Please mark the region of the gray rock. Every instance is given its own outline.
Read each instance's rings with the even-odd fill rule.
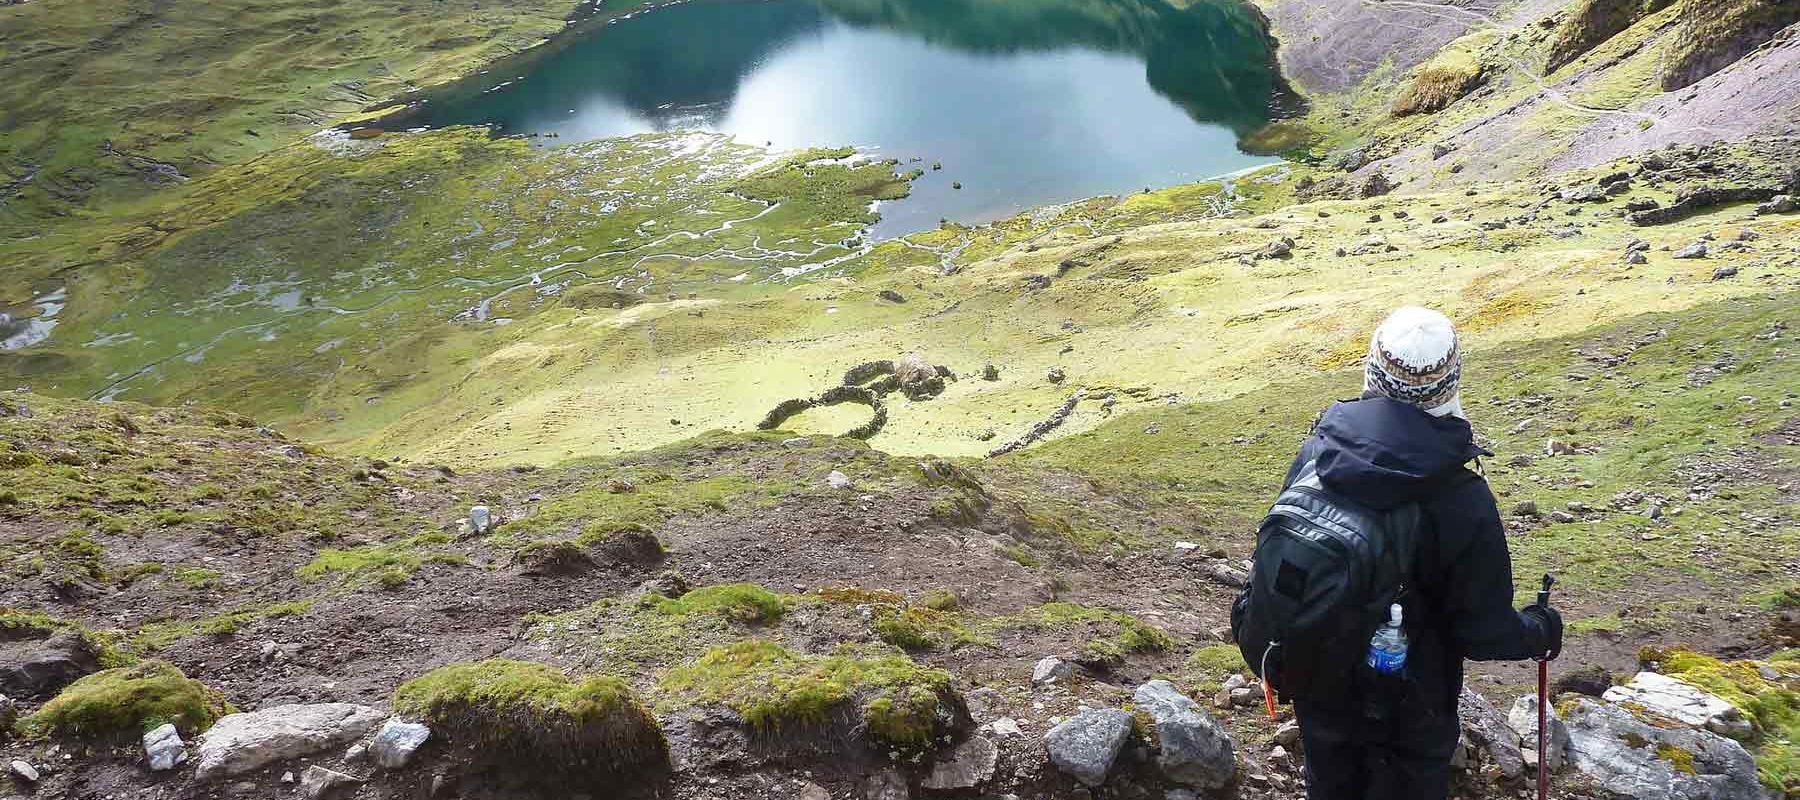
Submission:
[[[387,716],[376,708],[344,703],[276,706],[253,712],[232,714],[222,718],[202,736],[196,775],[201,780],[242,774],[278,762],[300,757],[362,737]]]
[[[473,533],[480,535],[490,532],[493,526],[492,514],[489,508],[483,505],[472,506],[469,512],[469,523]]]
[[[994,721],[988,725],[988,729],[996,736],[1004,738],[1022,736],[1023,732],[1021,725],[1017,720],[1011,717],[1004,717]]]
[[[1600,202],[1606,200],[1608,196],[1606,189],[1598,184],[1588,184],[1561,190],[1558,195],[1560,199],[1566,202]]]
[[[1720,266],[1714,270],[1712,274],[1712,280],[1717,281],[1734,277],[1739,273],[1739,269],[1736,265]]]
[[[945,387],[944,375],[948,370],[941,371],[935,366],[917,353],[907,353],[895,362],[895,375],[898,381],[898,390],[909,399],[917,401],[930,399],[941,393]]]
[[[1706,257],[1709,251],[1709,247],[1707,243],[1703,241],[1699,241],[1689,245],[1673,253],[1671,258],[1680,259],[1701,259]]]
[[[1132,731],[1133,718],[1130,713],[1117,709],[1089,709],[1052,728],[1045,737],[1049,759],[1056,768],[1089,787],[1096,787],[1102,784]]]
[[[369,751],[380,766],[389,769],[405,768],[416,752],[430,739],[430,729],[423,724],[407,722],[395,718],[385,721],[369,746]]]
[[[1209,578],[1216,582],[1229,587],[1242,588],[1247,585],[1249,578],[1247,573],[1221,561],[1213,564],[1207,572]]]
[[[877,295],[882,299],[897,304],[906,302],[905,297],[897,291],[892,289],[883,289]]]
[[[12,760],[9,766],[11,773],[28,783],[35,783],[40,779],[40,775],[37,769],[27,762],[20,760]]]
[[[1293,238],[1282,236],[1270,242],[1257,251],[1254,255],[1255,260],[1286,258],[1290,256],[1295,245]]]
[[[1754,759],[1738,742],[1709,732],[1682,727],[1670,728],[1646,723],[1624,708],[1581,697],[1567,716],[1571,763],[1607,792],[1637,800],[1766,800],[1769,796],[1758,781]],[[1681,760],[1680,768],[1670,758]]]
[[[1297,722],[1287,722],[1279,726],[1273,737],[1274,743],[1287,747],[1293,747],[1301,741],[1301,730]]]
[[[1763,214],[1773,214],[1790,213],[1800,210],[1800,198],[1784,194],[1776,196],[1756,207],[1757,212]]]
[[[1648,263],[1648,258],[1644,252],[1640,251],[1631,251],[1625,257],[1625,263],[1633,265],[1642,265]]]
[[[1135,705],[1150,715],[1156,726],[1157,762],[1164,776],[1175,782],[1204,789],[1219,788],[1230,782],[1235,773],[1234,742],[1223,727],[1191,699],[1180,693],[1173,684],[1165,680],[1154,680],[1138,686],[1132,699]]]
[[[312,800],[317,800],[340,788],[354,786],[361,783],[360,779],[316,765],[311,765],[300,776],[300,790],[302,795]]]
[[[1566,511],[1556,510],[1549,513],[1551,521],[1564,524],[1576,522],[1578,518],[1573,514]]]
[[[1060,368],[1052,367],[1046,373],[1046,379],[1053,384],[1062,384],[1066,378],[1064,371]]]
[[[1000,377],[1000,371],[998,367],[992,363],[984,364],[981,375],[983,380],[990,381],[998,381]]]
[[[1537,763],[1537,699],[1534,694],[1518,698],[1509,711],[1507,719],[1509,726],[1519,735],[1525,764],[1528,770],[1535,771]],[[1565,723],[1557,716],[1555,708],[1551,708],[1548,719],[1549,729],[1549,739],[1546,743],[1546,759],[1551,772],[1559,771],[1565,763],[1569,742],[1569,734]]]
[[[174,724],[165,724],[143,734],[142,743],[149,769],[153,771],[168,771],[185,762],[189,756]]]
[[[1492,761],[1503,777],[1511,780],[1525,774],[1525,764],[1519,735],[1502,715],[1481,695],[1465,686],[1459,698],[1458,715],[1463,735]]]
[[[832,470],[827,477],[827,483],[831,488],[838,489],[849,489],[853,487],[854,483],[847,475],[842,472],[837,470]]]
[[[78,634],[63,632],[32,645],[17,657],[0,661],[0,693],[23,699],[46,698],[53,695],[73,681],[99,669],[98,659],[92,647]]]
[[[1534,501],[1526,500],[1516,504],[1512,512],[1517,516],[1534,517],[1539,516],[1539,510],[1537,505]]]
[[[818,784],[808,781],[802,783],[796,796],[796,800],[831,800],[831,796],[828,790]]]
[[[904,777],[894,770],[890,769],[871,774],[862,784],[862,795],[865,800],[910,800],[910,791]]]
[[[1033,670],[1032,681],[1034,685],[1043,685],[1066,679],[1073,675],[1075,668],[1074,664],[1055,656],[1047,656],[1036,663]]]
[[[811,442],[807,437],[792,437],[781,441],[782,447],[793,448],[804,448],[810,446]]]
[[[931,770],[920,782],[922,788],[930,790],[953,790],[974,788],[990,780],[994,775],[998,758],[998,749],[992,740],[979,736],[973,736],[956,747],[934,764]]]

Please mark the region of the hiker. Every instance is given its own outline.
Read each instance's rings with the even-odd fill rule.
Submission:
[[[1515,612],[1512,570],[1499,511],[1475,459],[1488,453],[1475,444],[1460,399],[1461,351],[1451,323],[1443,314],[1419,307],[1403,307],[1381,322],[1371,339],[1361,399],[1336,403],[1321,415],[1288,472],[1285,490],[1261,532],[1250,586],[1233,606],[1232,624],[1247,661],[1283,699],[1292,702],[1302,735],[1309,800],[1436,800],[1447,796],[1450,760],[1459,740],[1458,704],[1464,660],[1553,659],[1561,647],[1562,621],[1554,609],[1532,605]],[[1403,666],[1390,672],[1371,649],[1371,638],[1389,618],[1390,605],[1403,609]],[[1369,564],[1368,596],[1332,599],[1349,584],[1327,580],[1349,569],[1346,564]],[[1319,556],[1321,532],[1348,530],[1353,549]]]

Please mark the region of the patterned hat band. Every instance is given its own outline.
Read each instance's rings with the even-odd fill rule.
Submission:
[[[1372,359],[1366,364],[1365,377],[1365,387],[1391,398],[1416,405],[1427,410],[1436,408],[1454,399],[1458,395],[1461,369],[1460,361],[1454,361],[1434,380],[1427,383],[1416,383],[1391,375]]]

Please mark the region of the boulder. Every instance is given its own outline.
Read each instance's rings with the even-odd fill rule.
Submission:
[[[998,759],[998,748],[992,740],[981,736],[973,736],[956,747],[936,762],[929,773],[921,780],[920,785],[923,789],[944,791],[975,788],[991,779],[994,775]]]
[[[1535,772],[1537,761],[1537,699],[1534,694],[1518,698],[1510,709],[1507,719],[1509,725],[1519,736],[1526,768]],[[1557,771],[1564,765],[1569,744],[1569,734],[1566,726],[1552,706],[1548,715],[1549,738],[1546,744],[1545,758],[1550,770]]]
[[[316,765],[311,765],[300,775],[300,792],[310,800],[319,800],[337,789],[354,786],[361,783],[360,779]]]
[[[185,762],[189,757],[175,724],[165,724],[145,733],[142,738],[142,744],[149,769],[153,771],[168,771]]]
[[[838,470],[832,470],[827,477],[827,484],[834,489],[848,489],[853,488],[854,484],[852,480],[844,473]]]
[[[53,695],[77,679],[99,669],[98,659],[91,645],[77,633],[63,632],[41,641],[8,646],[0,645],[0,694],[25,699],[45,698]]]
[[[1254,255],[1255,260],[1286,258],[1291,255],[1295,242],[1291,237],[1283,236],[1270,242],[1257,251]]]
[[[1714,270],[1712,274],[1712,280],[1717,281],[1734,277],[1739,273],[1739,269],[1736,265],[1720,266]]]
[[[1186,785],[1206,789],[1220,788],[1230,782],[1235,773],[1234,743],[1228,732],[1193,700],[1180,693],[1173,684],[1165,680],[1154,680],[1138,686],[1133,695],[1134,705],[1148,713],[1155,724],[1158,767],[1169,780]]]
[[[1117,709],[1089,709],[1052,728],[1045,738],[1049,759],[1056,768],[1090,788],[1101,785],[1132,732],[1133,718],[1130,713]]]
[[[477,505],[470,508],[468,519],[471,532],[480,535],[488,533],[492,530],[493,522],[491,511],[487,506]]]
[[[1741,717],[1737,709],[1725,700],[1685,681],[1648,671],[1637,673],[1627,684],[1608,688],[1601,697],[1609,703],[1634,705],[1653,714],[1673,720],[1695,728],[1705,727],[1716,720],[1733,720]]]
[[[927,400],[941,393],[945,387],[944,377],[939,369],[916,353],[908,353],[895,362],[895,374],[899,382],[898,390],[910,400]]]
[[[1609,197],[1606,188],[1598,184],[1587,184],[1561,190],[1558,195],[1561,200],[1568,202],[1599,202],[1604,201]]]
[[[300,757],[362,737],[387,717],[380,710],[366,706],[343,703],[279,705],[258,711],[226,715],[202,736],[196,778],[205,779],[243,774],[274,763]]]
[[[1570,736],[1569,761],[1603,790],[1636,800],[1765,800],[1768,796],[1758,781],[1756,765],[1750,754],[1736,741],[1709,732],[1682,727],[1667,728],[1641,719],[1622,707],[1580,697],[1565,717]]]
[[[404,768],[430,737],[430,729],[423,724],[406,722],[395,718],[385,721],[369,747],[369,751],[380,766],[389,769]]]
[[[1066,679],[1073,675],[1076,668],[1074,664],[1056,656],[1047,656],[1036,663],[1034,667],[1032,681],[1034,685],[1043,685]]]
[[[1504,778],[1515,779],[1526,772],[1520,737],[1507,721],[1482,695],[1464,686],[1459,700],[1458,714],[1463,735],[1489,758]]]
[[[1774,197],[1758,206],[1756,210],[1762,214],[1777,214],[1792,213],[1800,210],[1800,199],[1786,194],[1773,196]]]
[[[1708,254],[1709,250],[1708,243],[1701,241],[1689,245],[1674,252],[1671,256],[1676,259],[1704,259]]]

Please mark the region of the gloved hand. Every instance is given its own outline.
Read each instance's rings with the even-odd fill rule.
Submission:
[[[1563,637],[1563,624],[1560,614],[1551,607],[1533,604],[1520,610],[1520,615],[1535,625],[1543,638],[1542,651],[1548,651],[1547,660],[1554,660],[1560,653]]]

